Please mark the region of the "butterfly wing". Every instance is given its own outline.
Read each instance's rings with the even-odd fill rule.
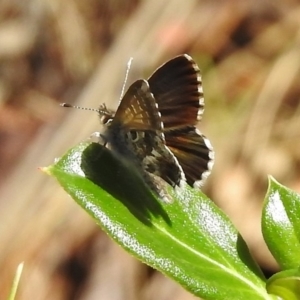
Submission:
[[[141,150],[144,144],[145,150],[141,156],[142,166],[145,171],[161,178],[173,187],[177,186],[181,186],[182,182],[186,180],[182,168],[177,159],[168,147],[166,147],[165,142],[158,135],[154,135],[150,131],[145,134],[145,139],[143,145],[138,146]]]
[[[214,154],[212,147],[208,139],[198,131],[195,127],[191,126],[187,126],[179,129],[171,130],[166,132],[165,135],[168,147],[176,157],[184,172],[188,184],[192,186],[200,188],[203,184],[210,173],[212,166],[213,166]]]
[[[197,65],[190,56],[185,54],[176,57],[167,62],[156,70],[150,77],[148,80],[151,90],[158,105],[159,110],[161,114],[163,124],[166,130],[186,125],[196,125],[202,114],[204,109],[204,103],[202,87],[202,83],[200,75],[200,71]]]
[[[184,172],[189,185],[200,187],[208,175],[213,164],[214,153],[210,142],[199,132],[195,126],[202,115],[204,110],[204,102],[201,77],[200,76],[200,71],[197,65],[190,56],[185,54],[175,57],[157,69],[148,79],[151,91],[157,102],[164,126],[164,133],[167,146],[176,157]]]
[[[131,85],[121,100],[112,122],[118,122],[131,130],[137,130],[144,131],[148,130],[155,131],[161,131],[163,126],[162,124],[161,117],[156,101],[153,95],[150,90],[148,82],[145,80],[137,80]]]

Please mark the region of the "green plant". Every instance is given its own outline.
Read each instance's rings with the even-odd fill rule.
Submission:
[[[111,151],[96,143],[82,143],[72,149],[54,164],[43,170],[57,179],[61,185],[72,198],[90,214],[109,236],[130,253],[145,263],[155,268],[175,280],[192,293],[204,299],[222,300],[227,299],[278,299],[277,295],[285,299],[299,299],[299,230],[300,226],[298,217],[300,210],[300,200],[299,195],[289,190],[270,178],[269,188],[265,201],[262,222],[262,229],[267,244],[283,271],[266,280],[250,254],[246,244],[227,216],[210,200],[200,191],[187,187],[181,192],[176,193],[170,188],[169,193],[174,199],[173,204],[166,204],[156,199],[144,184],[142,179],[126,163],[119,160]]]
[[[17,290],[19,286],[20,280],[22,273],[24,264],[23,262],[18,265],[15,275],[11,288],[10,293],[8,299],[9,300],[15,300],[16,298]]]

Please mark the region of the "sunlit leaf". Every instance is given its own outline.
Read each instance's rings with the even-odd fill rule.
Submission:
[[[281,185],[272,178],[269,179],[269,188],[265,200],[262,216],[262,230],[264,238],[272,254],[283,269],[296,268],[300,265],[300,217],[300,195]]]
[[[125,249],[142,261],[174,279],[192,293],[205,299],[221,300],[228,299],[254,300],[263,299],[275,299],[266,292],[264,277],[250,255],[245,242],[224,213],[219,209],[201,192],[189,187],[177,192],[170,190],[170,194],[174,199],[173,204],[167,204],[155,198],[138,174],[126,163],[122,162],[103,146],[93,143],[83,143],[72,149],[54,165],[43,169],[48,173],[55,177],[66,191],[74,198],[76,202],[86,210],[107,233],[113,239]]]

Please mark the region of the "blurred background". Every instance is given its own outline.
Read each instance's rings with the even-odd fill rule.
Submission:
[[[173,0],[169,1],[151,0],[58,0],[28,1],[1,0],[0,8],[0,298],[6,300],[18,263],[25,262],[17,299],[100,299],[115,300],[130,299],[186,300],[195,298],[174,282],[136,260],[109,239],[86,213],[62,190],[54,180],[41,172],[38,168],[52,163],[69,148],[84,140],[100,128],[97,113],[62,108],[57,104],[64,102],[96,108],[103,102],[112,108],[117,107],[129,58],[134,57],[127,85],[141,77],[146,78],[162,63],[178,54],[189,53],[201,68],[206,104],[206,110],[199,128],[211,141],[215,149],[216,159],[212,174],[203,191],[227,213],[247,241],[253,255],[268,275],[277,270],[277,266],[264,243],[260,229],[260,220],[262,204],[267,187],[267,175],[271,174],[280,182],[300,192],[300,76],[300,2],[295,0],[232,1]]]

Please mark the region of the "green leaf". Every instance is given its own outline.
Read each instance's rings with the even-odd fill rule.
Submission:
[[[277,273],[268,280],[266,287],[269,292],[280,297],[285,300],[299,300],[300,290],[300,273],[299,269],[294,269],[290,270],[284,271]]]
[[[48,173],[55,177],[66,191],[84,208],[111,237],[126,250],[147,264],[159,270],[175,280],[192,293],[205,299],[221,300],[228,299],[256,299],[275,299],[265,290],[265,280],[260,270],[251,257],[244,241],[227,217],[201,192],[188,187],[181,191],[168,190],[174,201],[171,205],[156,199],[148,189],[139,175],[126,162],[122,162],[103,146],[93,143],[83,143],[72,149],[54,165],[43,169]]]
[[[13,282],[10,293],[8,300],[14,300],[16,296],[17,290],[19,286],[20,279],[22,274],[24,264],[23,262],[19,264],[17,268]]]
[[[298,268],[300,261],[300,240],[299,242],[300,234],[300,195],[281,185],[270,176],[268,191],[265,198],[262,216],[262,232],[269,249],[277,261],[283,269],[289,269]]]

